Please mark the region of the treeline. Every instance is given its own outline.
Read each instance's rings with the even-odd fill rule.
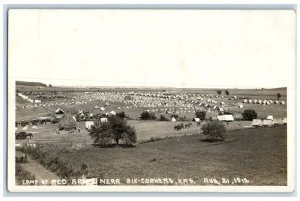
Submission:
[[[47,85],[43,83],[37,82],[32,82],[20,81],[16,81],[16,85],[21,85],[30,86],[34,86],[47,87]]]

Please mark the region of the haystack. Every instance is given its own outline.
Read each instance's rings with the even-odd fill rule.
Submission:
[[[71,115],[67,114],[63,116],[58,125],[60,131],[61,130],[69,130],[76,129],[76,122]]]

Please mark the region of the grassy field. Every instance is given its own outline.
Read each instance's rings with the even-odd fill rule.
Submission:
[[[123,148],[119,147],[111,148],[103,148],[91,147],[71,152],[66,152],[60,153],[60,159],[69,162],[79,169],[82,164],[88,165],[89,176],[100,178],[120,178],[121,182],[125,182],[126,178],[171,178],[175,180],[186,178],[191,178],[199,185],[205,185],[204,178],[215,178],[219,180],[223,178],[228,178],[231,182],[236,177],[249,179],[251,181],[249,185],[287,185],[287,131],[285,126],[282,127],[254,129],[236,130],[227,132],[227,139],[225,142],[213,143],[202,142],[203,136],[199,135],[194,135],[168,138],[159,141],[140,144],[133,148]]]
[[[91,140],[85,127],[85,122],[77,122],[77,127],[80,128],[80,132],[76,131],[70,133],[60,132],[60,134],[56,133],[59,131],[57,124],[47,124],[42,126],[38,125],[36,129],[32,129],[31,125],[27,131],[32,133],[34,137],[32,139],[20,140],[16,140],[16,143],[22,143],[26,142],[35,143],[47,143],[51,142],[64,144],[67,143],[79,145],[84,145],[82,144],[91,145]],[[152,138],[158,138],[173,137],[187,135],[199,134],[201,128],[197,126],[195,122],[191,122],[193,125],[189,128],[183,129],[179,131],[174,131],[174,126],[178,124],[178,122],[152,121],[133,120],[129,120],[128,124],[135,127],[137,135],[137,139],[138,143],[150,140]],[[225,124],[226,129],[229,130],[242,129],[246,126],[251,126],[251,121],[237,121],[229,123],[229,125]],[[188,121],[183,123],[189,123]],[[21,127],[18,128],[21,129]]]

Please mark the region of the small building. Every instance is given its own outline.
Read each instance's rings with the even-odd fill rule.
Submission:
[[[272,115],[268,115],[267,118],[267,120],[272,120],[273,122],[273,118],[274,119]]]

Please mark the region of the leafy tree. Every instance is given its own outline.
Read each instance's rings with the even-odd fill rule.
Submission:
[[[279,100],[281,98],[281,94],[279,93],[277,93],[277,99]]]
[[[49,84],[50,89],[52,86],[53,88],[52,84]]]
[[[222,90],[217,90],[217,94],[220,96],[222,92]]]
[[[119,113],[116,113],[116,116],[122,119],[126,118],[126,115],[124,111],[123,111]]]
[[[206,124],[204,124],[201,128],[202,132],[203,130],[203,135],[207,136],[207,139],[212,140],[225,140],[226,134],[226,129],[223,123],[219,121],[211,121]]]
[[[242,113],[243,117],[244,120],[252,121],[252,120],[257,118],[257,112],[256,114],[255,110],[249,109],[245,110],[244,109],[243,115]]]
[[[144,111],[143,113],[142,111],[140,118],[143,120],[152,120],[156,119],[155,113],[149,113],[148,111]]]
[[[196,111],[195,114],[196,117],[203,121],[204,119],[205,121],[206,113],[205,111],[204,111]]]
[[[228,96],[230,94],[228,90],[225,90],[225,94]]]
[[[113,144],[114,140],[118,146],[120,140],[124,141],[126,145],[133,145],[137,140],[135,128],[128,125],[127,126],[127,121],[124,120],[116,116],[110,116],[108,122],[104,123],[96,122],[94,126],[92,126],[90,133],[89,133],[94,142],[95,143],[101,145],[108,145]]]

